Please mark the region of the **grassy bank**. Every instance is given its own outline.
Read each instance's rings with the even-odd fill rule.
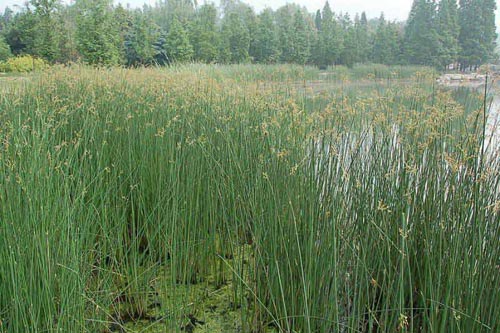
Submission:
[[[0,100],[0,332],[201,332],[206,331],[241,332],[494,332],[500,330],[500,294],[499,161],[497,153],[482,151],[482,98],[465,90],[452,92],[438,91],[431,80],[415,79],[416,84],[365,87],[357,94],[339,87],[316,94],[292,84],[264,85],[267,68],[246,66],[241,72],[233,67],[188,66],[165,70],[145,69],[138,70],[71,68],[54,68],[28,84],[25,89],[9,91]],[[270,70],[279,79],[282,72],[303,82],[309,78],[289,67],[278,66]],[[219,327],[211,322],[210,314],[219,319]]]

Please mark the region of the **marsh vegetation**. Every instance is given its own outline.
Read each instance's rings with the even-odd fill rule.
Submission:
[[[432,70],[416,67],[401,75],[402,69],[383,67],[386,72],[356,69],[322,75],[314,68],[289,65],[271,66],[243,65],[223,66],[191,65],[159,69],[93,69],[85,67],[54,67],[23,82],[23,86],[1,92],[0,109],[0,333],[51,332],[443,332],[496,332],[500,330],[500,187],[498,145],[483,146],[488,98],[468,89],[447,90],[437,86]]]

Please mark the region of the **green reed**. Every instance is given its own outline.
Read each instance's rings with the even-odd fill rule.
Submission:
[[[290,82],[297,79],[304,84],[311,74],[292,66],[189,66],[162,70],[89,69],[84,67],[52,69],[22,89],[5,94],[0,100],[0,332],[104,332],[122,329],[132,332],[130,322],[145,321],[149,331],[177,332],[204,329],[195,319],[217,310],[207,308],[212,298],[229,289],[227,305],[236,326],[244,332],[382,332],[407,331],[493,332],[499,329],[498,289],[500,244],[499,223],[499,152],[488,151],[488,163],[481,162],[482,99],[470,91],[446,92],[434,87],[432,81],[418,76],[416,85],[362,88],[359,94],[343,93],[342,86],[314,95]],[[260,84],[262,80],[289,82],[290,88],[280,90]]]

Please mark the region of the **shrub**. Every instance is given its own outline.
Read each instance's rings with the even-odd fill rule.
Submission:
[[[43,59],[35,58],[30,55],[25,55],[7,59],[6,61],[0,62],[0,72],[18,72],[22,73],[26,72],[30,72],[34,70],[40,70],[46,68],[48,65]]]

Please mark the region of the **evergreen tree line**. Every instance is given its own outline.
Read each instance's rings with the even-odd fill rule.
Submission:
[[[313,64],[323,68],[333,65],[351,66],[356,63],[405,64],[427,65],[445,68],[452,64],[464,70],[474,68],[495,58],[496,39],[495,14],[496,4],[495,0],[429,0],[415,0],[406,23],[385,20],[383,13],[378,19],[367,20],[365,12],[352,18],[347,14],[335,14],[327,1],[322,9],[311,15],[305,8],[292,4],[288,4],[276,10],[266,9],[257,14],[252,7],[238,0],[222,0],[219,8],[212,4],[197,5],[194,0],[160,0],[156,5],[135,9],[113,6],[112,0],[76,0],[70,5],[65,5],[59,0],[30,0],[22,9],[15,12],[8,8],[0,16],[0,61],[12,55],[28,54],[42,58],[51,63],[63,63],[78,61],[99,65],[124,65],[128,66],[163,65],[175,62],[232,63],[284,63]]]

